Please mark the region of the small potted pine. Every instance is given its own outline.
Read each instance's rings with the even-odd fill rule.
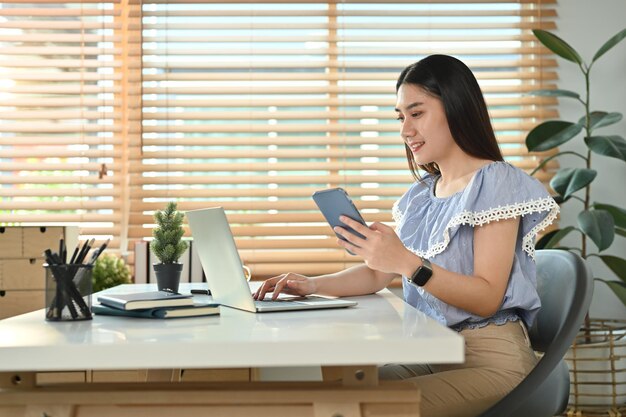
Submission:
[[[156,276],[159,291],[178,292],[180,277],[183,266],[178,260],[188,247],[188,243],[182,240],[184,232],[182,225],[184,217],[183,213],[177,210],[177,204],[174,202],[169,202],[164,211],[155,211],[154,218],[157,226],[153,231],[153,239],[150,245],[152,252],[161,262],[153,265]]]

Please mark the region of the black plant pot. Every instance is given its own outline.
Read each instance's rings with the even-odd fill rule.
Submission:
[[[163,291],[178,292],[181,273],[184,265],[178,263],[168,264],[159,263],[161,264],[153,264],[157,282],[158,290]]]

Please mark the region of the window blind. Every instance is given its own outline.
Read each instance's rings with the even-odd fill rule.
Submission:
[[[113,238],[112,247],[118,247],[122,230],[120,205],[123,183],[122,94],[122,40],[125,36],[122,18],[126,13],[117,1],[52,1],[27,2],[21,1],[5,1],[0,3],[0,108],[0,224],[78,224],[83,237]]]
[[[542,119],[555,117],[555,99],[525,95],[532,89],[554,87],[556,61],[534,39],[531,28],[554,29],[554,1],[361,1],[183,1],[145,0],[142,7],[141,135],[128,143],[129,195],[128,238],[142,239],[151,235],[152,211],[163,208],[168,200],[178,200],[181,211],[221,205],[225,208],[243,261],[252,268],[254,277],[261,278],[288,271],[315,274],[333,272],[360,261],[336,246],[334,235],[309,197],[315,190],[342,186],[352,196],[367,221],[391,222],[391,207],[411,183],[394,110],[396,77],[405,66],[433,53],[452,54],[467,63],[477,76],[486,98],[499,142],[506,159],[522,169],[532,170],[543,155],[530,155],[523,144],[527,131]],[[539,177],[547,181],[551,172],[543,172]]]

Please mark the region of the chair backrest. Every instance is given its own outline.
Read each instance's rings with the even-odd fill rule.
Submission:
[[[590,305],[593,291],[593,282],[591,274],[582,258],[571,252],[559,250],[538,250],[536,254],[537,274],[537,286],[542,305],[535,322],[529,333],[533,349],[544,353],[535,367],[519,385],[495,405],[481,415],[481,417],[549,417],[562,413],[566,407],[569,395],[569,371],[563,359],[567,350],[572,343],[583,322]]]

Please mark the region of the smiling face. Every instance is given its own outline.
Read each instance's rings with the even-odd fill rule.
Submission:
[[[397,95],[396,111],[401,124],[401,135],[407,145],[410,149],[417,164],[425,165],[433,162],[439,164],[460,150],[453,138],[449,128],[442,101],[419,86],[414,84],[404,83],[398,88]]]

